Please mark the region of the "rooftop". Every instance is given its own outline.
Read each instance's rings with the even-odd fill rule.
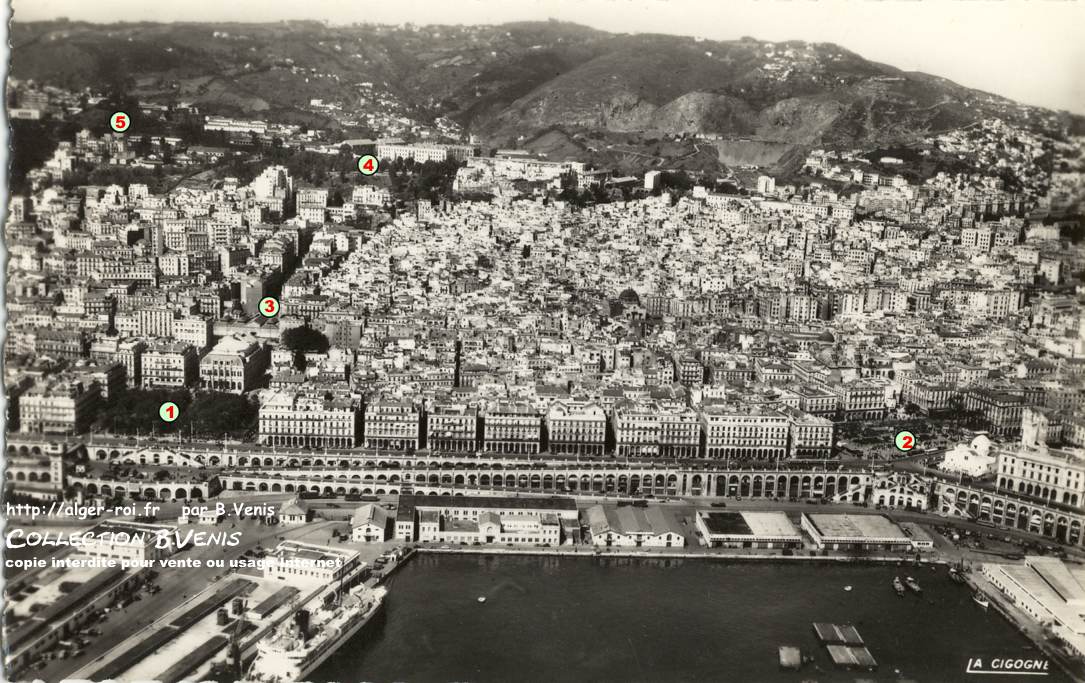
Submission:
[[[907,542],[908,538],[898,526],[886,517],[878,515],[818,514],[807,514],[806,516],[813,524],[824,538],[890,538]]]
[[[786,536],[798,539],[802,536],[784,512],[699,512],[706,526],[711,533],[722,535],[748,535],[754,537],[779,537]]]

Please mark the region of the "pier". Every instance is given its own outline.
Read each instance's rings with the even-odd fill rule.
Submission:
[[[812,625],[820,642],[825,645],[833,644],[837,645],[860,646],[865,645],[863,640],[855,627],[849,624],[840,625],[819,622]]]
[[[869,651],[866,647],[850,647],[842,645],[828,645],[827,649],[835,665],[842,668],[853,669],[865,669],[872,670],[877,668],[877,663]]]
[[[849,669],[861,669],[872,670],[877,668],[877,663],[870,652],[856,628],[850,624],[836,624],[821,622],[817,622],[812,625],[820,642],[825,645],[830,656],[837,667]]]

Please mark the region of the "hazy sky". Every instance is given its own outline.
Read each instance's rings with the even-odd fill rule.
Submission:
[[[945,77],[964,85],[997,93],[1025,103],[1085,112],[1085,0],[390,0],[157,0],[13,0],[15,22],[60,17],[93,21],[276,21],[282,19],[311,19],[335,22],[477,24],[554,18],[615,32],[659,32],[727,40],[746,35],[767,40],[800,40],[837,43],[869,59]]]

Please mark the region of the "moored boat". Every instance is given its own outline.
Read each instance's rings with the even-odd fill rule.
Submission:
[[[909,576],[910,577],[906,577],[905,582],[908,588],[914,592],[921,593],[922,589],[918,583],[915,579]]]
[[[981,593],[977,592],[973,595],[973,600],[982,608],[986,610],[989,606],[989,602],[985,596]]]
[[[369,588],[363,585],[352,590],[343,601],[332,609],[321,608],[314,614],[302,609],[303,617],[275,629],[257,644],[258,653],[246,679],[270,683],[290,683],[303,680],[347,641],[362,629],[381,608],[387,590],[383,587]],[[314,617],[310,623],[310,614]]]
[[[894,577],[892,584],[893,588],[896,592],[898,596],[903,596],[905,593],[905,588],[899,577]]]

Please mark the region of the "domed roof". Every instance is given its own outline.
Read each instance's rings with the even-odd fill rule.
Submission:
[[[836,339],[832,332],[827,329],[818,336],[818,340],[822,342],[835,343]]]
[[[627,288],[619,294],[618,300],[623,303],[631,303],[636,305],[640,305],[639,296],[633,289]]]
[[[970,445],[971,448],[978,453],[985,456],[989,455],[992,443],[989,437],[984,434],[980,434],[973,439]]]

